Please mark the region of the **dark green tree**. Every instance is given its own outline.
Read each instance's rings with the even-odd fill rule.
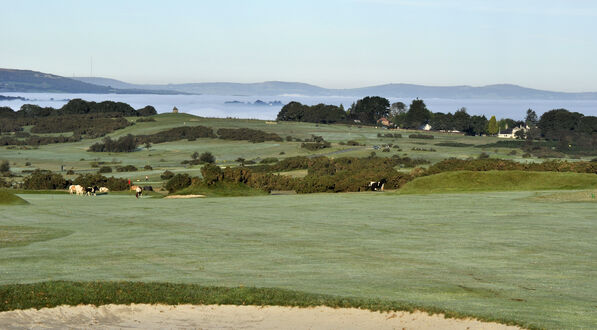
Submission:
[[[353,119],[359,120],[363,123],[370,124],[375,124],[380,118],[389,116],[389,109],[390,105],[388,100],[385,98],[376,96],[370,97],[369,96],[359,100],[351,107],[350,112],[350,118]]]
[[[431,118],[431,111],[428,110],[423,100],[416,99],[412,101],[408,111],[406,114],[405,125],[406,128],[414,128],[416,129],[425,124],[428,123]]]
[[[525,122],[529,127],[534,127],[537,125],[538,121],[538,117],[535,111],[531,109],[528,109],[526,113],[526,117]]]

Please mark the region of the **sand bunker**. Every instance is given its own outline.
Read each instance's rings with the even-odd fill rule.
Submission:
[[[206,196],[204,195],[194,195],[190,194],[192,195],[170,195],[163,198],[170,199],[184,199],[197,198],[201,198]]]
[[[44,328],[91,328],[98,327],[104,329],[116,328],[169,329],[191,328],[210,329],[216,328],[221,329],[387,329],[517,329],[520,328],[473,320],[446,319],[440,315],[431,316],[425,313],[393,312],[383,313],[357,309],[335,309],[327,307],[303,308],[271,306],[260,307],[255,306],[209,305],[180,305],[176,306],[160,305],[134,304],[130,305],[106,305],[98,307],[89,305],[71,306],[62,306],[51,308],[10,311],[0,313],[0,324],[3,329]]]

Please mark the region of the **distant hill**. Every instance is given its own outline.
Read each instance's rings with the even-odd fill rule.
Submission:
[[[389,84],[358,88],[346,89],[328,89],[304,83],[274,81],[258,83],[230,83],[226,82],[212,83],[196,83],[159,85],[131,84],[114,79],[90,77],[81,77],[76,79],[88,83],[119,88],[154,90],[155,89],[184,92],[192,94],[227,95],[250,95],[273,96],[287,94],[292,94],[316,96],[354,96],[358,97],[367,96],[402,97],[470,99],[597,99],[597,92],[572,93],[548,91],[528,88],[510,84],[501,84],[478,87],[466,86],[429,86],[409,84]]]
[[[176,92],[165,90],[146,90],[133,88],[127,89],[123,89],[101,85],[94,84],[51,74],[28,70],[4,69],[0,68],[0,92],[29,92],[64,93],[98,93],[107,94],[111,93],[124,94],[175,94]]]
[[[351,96],[355,97],[374,96],[405,98],[483,99],[558,99],[593,100],[597,99],[597,92],[574,93],[558,92],[534,89],[508,84],[491,85],[479,87],[465,86],[428,86],[409,84],[390,84],[348,89],[329,89],[304,83],[273,81],[257,83],[233,83],[225,82],[174,84],[132,84],[114,79],[98,77],[88,77],[68,78],[46,73],[27,70],[0,69],[0,92],[40,92],[73,93],[106,93],[129,94],[202,94],[240,96],[240,95],[271,96],[290,94],[317,96]]]

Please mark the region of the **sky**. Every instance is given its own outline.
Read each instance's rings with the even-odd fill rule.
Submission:
[[[391,83],[408,83],[439,86],[456,85],[482,86],[491,84],[508,83],[534,88],[558,91],[597,91],[597,1],[513,0],[490,1],[476,0],[329,0],[276,1],[262,0],[240,1],[136,1],[0,0],[0,67],[33,70],[67,76],[86,76],[107,77],[134,83],[155,83],[295,81],[309,83],[328,88],[349,88]]]

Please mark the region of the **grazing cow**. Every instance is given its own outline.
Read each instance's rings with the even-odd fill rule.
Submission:
[[[382,179],[382,180],[375,182],[376,181],[371,181],[368,186],[373,191],[379,191],[377,190],[383,191],[384,189],[385,184],[387,181],[386,179]]]
[[[110,190],[106,187],[100,187],[99,190],[100,193],[108,193],[109,191]]]
[[[76,193],[76,186],[74,185],[70,185],[68,188],[69,194],[71,194],[71,195]]]
[[[143,189],[141,187],[137,186],[136,187],[135,191],[136,193],[135,195],[137,199],[141,196],[142,196],[142,193]]]
[[[153,187],[151,186],[144,186],[141,188],[145,191],[153,191]]]
[[[80,196],[85,194],[85,188],[83,186],[79,185],[75,185],[75,189],[76,195],[79,195]]]
[[[90,197],[92,193],[95,197],[99,189],[97,186],[92,186],[94,187],[89,187],[85,188],[85,193]]]

